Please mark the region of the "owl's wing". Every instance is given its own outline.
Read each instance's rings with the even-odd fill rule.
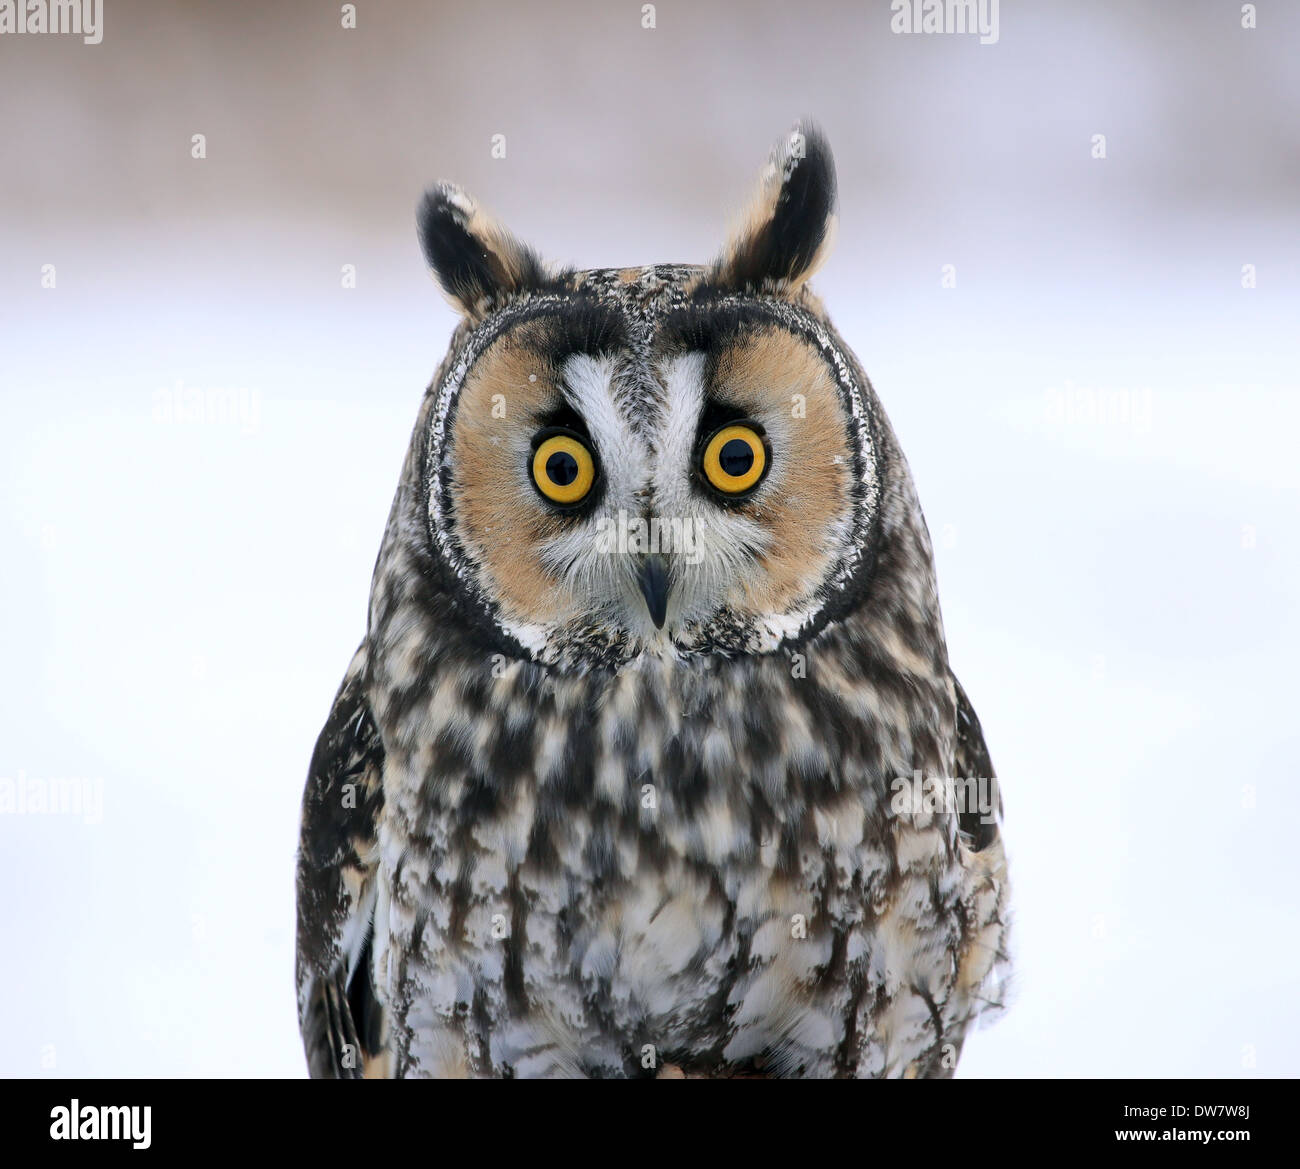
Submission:
[[[383,747],[361,686],[367,656],[364,645],[354,657],[315,746],[304,793],[297,867],[297,976],[300,1029],[312,1078],[354,1078],[383,1073],[386,1023],[372,983],[372,944],[375,885],[376,822],[383,803]]]
[[[968,781],[977,779],[989,785],[989,801],[996,819],[986,819],[979,808],[966,804],[964,810],[959,813],[959,830],[967,839],[972,850],[978,852],[986,848],[998,838],[999,830],[997,821],[1002,817],[1002,799],[979,720],[968,697],[957,679],[953,676],[957,707],[957,737],[955,757],[956,778]]]

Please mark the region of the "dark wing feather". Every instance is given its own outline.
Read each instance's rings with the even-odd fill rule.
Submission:
[[[297,871],[297,977],[300,1027],[310,1075],[314,1078],[358,1078],[378,1070],[383,1062],[386,1024],[371,981],[376,821],[383,804],[383,748],[362,689],[366,658],[364,646],[354,657],[315,747],[304,794]]]
[[[957,708],[957,739],[955,757],[957,779],[969,782],[977,779],[988,783],[991,803],[996,819],[985,820],[978,806],[978,801],[968,801],[959,815],[959,829],[973,851],[982,851],[998,838],[999,830],[997,821],[1002,816],[1002,802],[1000,792],[978,717],[958,680],[953,676]]]

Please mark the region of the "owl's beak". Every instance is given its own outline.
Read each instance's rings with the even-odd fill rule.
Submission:
[[[665,557],[657,552],[645,557],[641,567],[638,582],[650,616],[656,627],[662,629],[666,618],[669,584],[668,564]]]

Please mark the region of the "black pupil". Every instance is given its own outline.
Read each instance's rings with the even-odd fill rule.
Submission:
[[[549,456],[545,465],[546,473],[551,482],[558,486],[567,486],[574,482],[578,476],[579,470],[577,461],[571,453],[564,451],[558,451]]]
[[[725,473],[733,477],[739,477],[745,474],[752,468],[754,461],[754,453],[750,443],[738,438],[733,438],[724,444],[719,454],[719,463]]]

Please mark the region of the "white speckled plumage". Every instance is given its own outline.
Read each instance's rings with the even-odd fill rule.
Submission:
[[[867,379],[805,284],[830,235],[834,182],[828,150],[815,132],[801,132],[779,153],[754,215],[716,265],[554,273],[449,187],[432,192],[420,217],[426,254],[466,316],[423,402],[376,568],[367,631],[317,746],[306,791],[299,875],[299,1003],[309,1066],[314,1075],[487,1076],[908,1076],[950,1075],[971,1022],[1001,1003],[1006,974],[1007,875],[997,824],[950,810],[898,812],[891,799],[898,776],[993,777],[977,719],[948,666],[929,540],[906,462]],[[550,509],[526,482],[529,436],[559,417],[599,458],[598,488],[584,511]],[[657,625],[642,594],[647,554],[597,548],[592,534],[618,512],[689,522],[694,555],[666,555],[666,617]],[[718,418],[747,418],[769,445],[771,469],[749,497],[720,500],[698,470],[702,437]]]

